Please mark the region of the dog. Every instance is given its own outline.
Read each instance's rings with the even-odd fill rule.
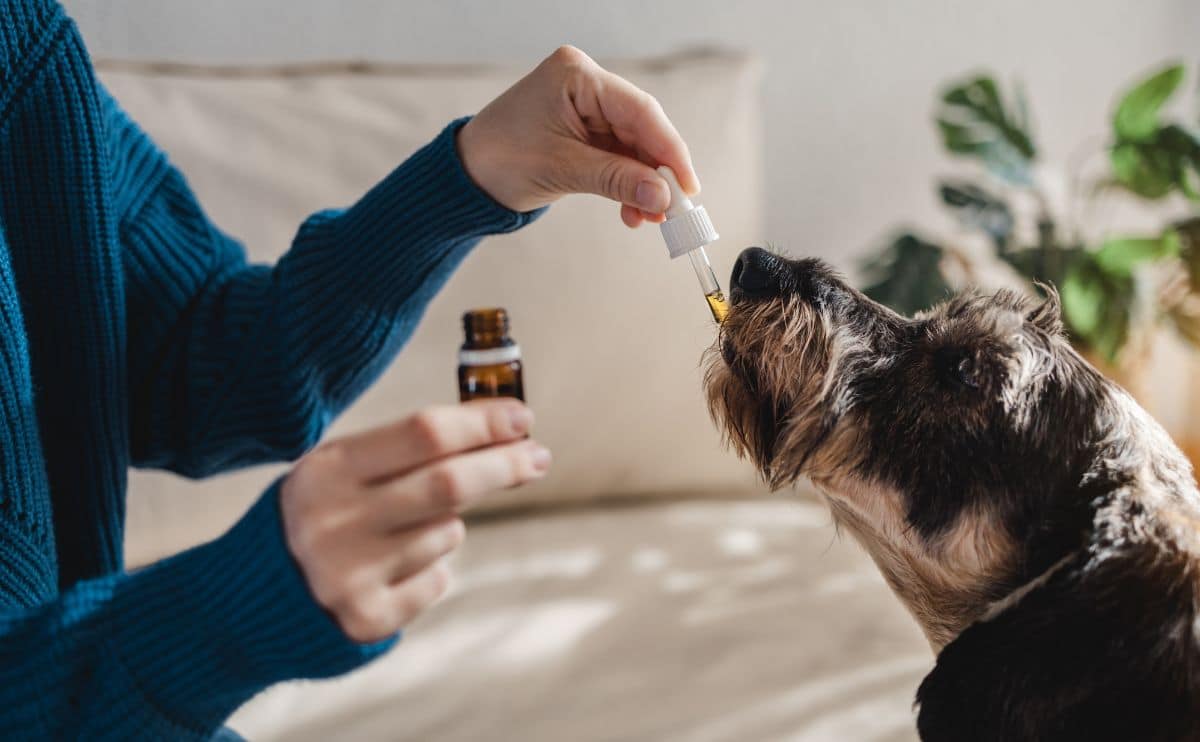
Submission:
[[[820,490],[837,526],[858,539],[923,630],[937,658],[916,694],[918,732],[925,741],[1120,740],[1124,742],[1200,740],[1200,499],[1189,463],[1164,431],[1130,396],[1091,366],[1065,339],[1058,293],[1043,285],[1044,301],[1004,290],[991,296],[968,292],[909,319],[864,296],[817,259],[792,260],[752,247],[738,257],[731,278],[731,310],[706,358],[705,387],[711,414],[730,445],[751,461],[774,490],[806,477]]]

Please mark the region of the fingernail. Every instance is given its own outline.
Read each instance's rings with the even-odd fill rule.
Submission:
[[[661,180],[644,180],[638,184],[635,194],[636,205],[643,210],[655,214],[664,212],[669,205],[670,197],[669,190],[665,182]]]
[[[530,455],[530,460],[534,469],[539,473],[544,472],[549,468],[552,460],[552,456],[549,450],[544,447],[534,443]]]
[[[533,413],[529,408],[522,406],[514,406],[509,410],[510,421],[514,434],[519,435],[525,434],[531,429],[533,421]]]

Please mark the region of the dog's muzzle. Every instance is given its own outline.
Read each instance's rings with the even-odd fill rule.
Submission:
[[[749,247],[738,256],[733,267],[730,282],[732,298],[763,299],[780,295],[788,269],[785,260],[759,247]]]
[[[853,298],[853,293],[828,265],[819,259],[809,258],[791,260],[757,247],[749,247],[741,253],[734,264],[730,280],[731,298],[735,304],[768,301],[781,298],[798,298],[815,306],[821,306],[831,302],[844,303]]]

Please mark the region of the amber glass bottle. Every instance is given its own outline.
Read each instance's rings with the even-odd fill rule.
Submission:
[[[487,397],[513,397],[524,400],[521,353],[520,348],[509,335],[509,320],[507,312],[503,308],[472,309],[463,315],[465,341],[459,352],[458,381],[461,401]]]

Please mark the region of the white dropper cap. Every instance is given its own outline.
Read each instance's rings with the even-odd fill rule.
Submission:
[[[658,167],[657,171],[666,181],[670,190],[671,200],[666,212],[667,219],[661,223],[660,228],[671,258],[676,258],[716,241],[719,237],[703,206],[694,205],[682,189],[672,169],[666,165]]]

